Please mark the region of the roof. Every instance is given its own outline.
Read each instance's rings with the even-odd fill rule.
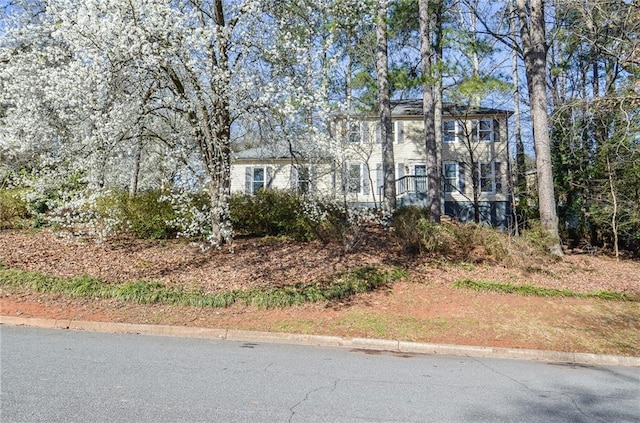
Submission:
[[[483,107],[475,107],[467,105],[460,105],[452,103],[443,103],[443,115],[454,116],[459,116],[500,115],[505,115],[509,116],[513,114],[511,110]],[[403,100],[391,100],[391,111],[392,117],[405,116],[421,116],[423,113],[423,99],[407,99]],[[361,111],[348,114],[352,116],[369,117],[377,116],[377,111],[372,110],[370,111]]]
[[[322,149],[316,147],[315,149],[303,150],[282,142],[278,143],[270,144],[236,152],[233,156],[235,160],[290,160],[294,158],[317,159],[329,157]]]
[[[291,154],[287,145],[265,145],[241,151],[234,154],[234,159],[252,159],[259,158],[282,159],[291,158]]]
[[[510,115],[514,112],[507,110],[482,107],[475,107],[464,105],[458,105],[451,103],[443,103],[443,114],[452,116],[471,115]],[[406,116],[423,115],[423,99],[409,99],[407,100],[395,100],[391,102],[392,116]]]

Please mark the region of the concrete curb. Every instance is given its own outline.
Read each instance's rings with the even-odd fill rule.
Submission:
[[[23,326],[103,332],[203,338],[246,342],[308,345],[415,354],[448,355],[482,358],[499,358],[542,361],[572,363],[590,365],[640,367],[640,357],[635,357],[536,350],[421,343],[403,341],[296,334],[174,326],[119,323],[72,320],[62,320],[5,316],[0,315],[0,325]]]

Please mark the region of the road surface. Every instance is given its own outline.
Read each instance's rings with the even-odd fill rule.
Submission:
[[[22,327],[0,326],[0,369],[1,409],[0,422],[11,422],[602,422],[640,422],[640,368],[604,367],[511,360],[399,354],[320,347],[246,343],[218,340],[116,334]]]

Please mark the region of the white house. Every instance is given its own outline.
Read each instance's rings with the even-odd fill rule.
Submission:
[[[310,154],[304,151],[295,151],[287,145],[266,146],[238,152],[233,158],[231,173],[231,191],[249,194],[267,188],[293,189],[306,194],[344,199],[350,205],[360,207],[375,207],[381,204],[383,179],[379,121],[376,114],[364,114],[338,118],[332,128],[331,145],[324,149],[316,149]],[[441,159],[442,185],[444,213],[460,221],[473,221],[477,212],[480,221],[501,227],[508,227],[511,205],[507,124],[511,111],[485,108],[469,108],[445,105],[443,109]],[[423,132],[422,100],[405,100],[392,103],[392,118],[397,198],[399,207],[409,205],[426,205],[427,185],[426,151]]]

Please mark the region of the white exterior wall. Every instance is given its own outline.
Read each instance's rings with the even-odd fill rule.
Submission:
[[[265,181],[265,186],[274,189],[292,189],[296,187],[296,181],[292,179],[293,166],[290,161],[278,160],[252,160],[245,159],[235,161],[231,167],[231,193],[247,193],[247,175],[248,169],[261,168],[266,170],[267,181]],[[332,191],[332,177],[331,166],[327,164],[314,164],[309,166],[311,169],[311,178],[313,178],[312,189],[321,195],[329,195]]]
[[[444,201],[456,201],[460,202],[473,200],[473,184],[470,166],[472,153],[475,163],[500,163],[500,175],[496,174],[496,183],[501,184],[502,188],[500,192],[480,194],[479,201],[509,201],[509,194],[509,164],[508,143],[507,122],[504,115],[498,118],[499,128],[499,140],[490,142],[482,141],[473,141],[469,142],[468,138],[471,131],[471,121],[462,122],[458,121],[456,125],[466,124],[466,129],[460,131],[453,142],[443,142],[442,153],[442,162],[465,162],[467,166],[464,171],[464,192],[447,193]],[[487,119],[493,119],[493,116],[486,116]]]
[[[474,141],[468,148],[463,134],[471,134],[471,122],[467,121],[467,130],[462,132],[453,142],[443,142],[442,151],[442,162],[470,163],[470,148],[473,152],[475,163],[486,163],[497,162],[501,163],[501,177],[499,181],[502,185],[502,191],[490,194],[484,193],[480,195],[479,201],[508,201],[508,139],[506,115],[499,115],[499,138],[497,142]],[[426,151],[423,130],[424,126],[421,116],[402,116],[393,118],[394,132],[394,158],[396,166],[394,170],[396,179],[406,175],[415,175],[416,166],[425,165],[426,159]],[[363,137],[363,143],[343,143],[344,151],[342,160],[348,163],[362,162],[368,164],[372,186],[376,184],[378,178],[376,169],[382,162],[382,153],[378,135],[376,136],[377,121],[369,120],[364,123],[363,132],[370,134]],[[445,201],[471,201],[473,197],[473,185],[470,165],[464,171],[463,184],[465,190],[445,194]],[[357,195],[349,193],[348,197],[351,201],[366,202],[374,202],[374,195],[371,191],[368,196],[363,193]],[[473,116],[473,119],[492,119],[496,116]],[[380,202],[379,190],[375,190],[375,201]],[[443,120],[450,119],[445,116]]]
[[[382,154],[377,119],[369,119],[361,122],[361,142],[349,142],[346,123],[339,124],[337,137],[345,142],[340,143],[341,150],[333,166],[327,163],[311,165],[314,169],[312,174],[315,184],[312,192],[318,195],[342,198],[344,185],[343,172],[356,163],[361,165],[361,190],[357,193],[346,193],[347,202],[371,203],[375,202],[380,203],[381,197],[377,186],[381,178]],[[396,165],[394,170],[396,179],[406,175],[414,175],[416,166],[425,164],[426,158],[422,116],[394,116],[394,157]],[[502,192],[481,195],[479,201],[508,201],[508,140],[506,114],[496,116],[472,116],[473,119],[499,118],[499,140],[492,142],[476,141],[471,143],[476,163],[500,162]],[[231,169],[231,193],[246,192],[246,167],[265,167],[270,169],[271,176],[270,188],[290,189],[295,187],[295,181],[291,181],[292,165],[290,160],[254,160],[244,159],[233,162]],[[470,163],[469,150],[461,133],[454,142],[442,142],[442,162]],[[473,187],[470,165],[464,169],[463,188],[462,192],[445,193],[445,201],[469,202],[473,200]],[[467,121],[467,130],[458,132],[469,134],[471,123]],[[449,120],[448,116],[443,116],[443,120]]]

